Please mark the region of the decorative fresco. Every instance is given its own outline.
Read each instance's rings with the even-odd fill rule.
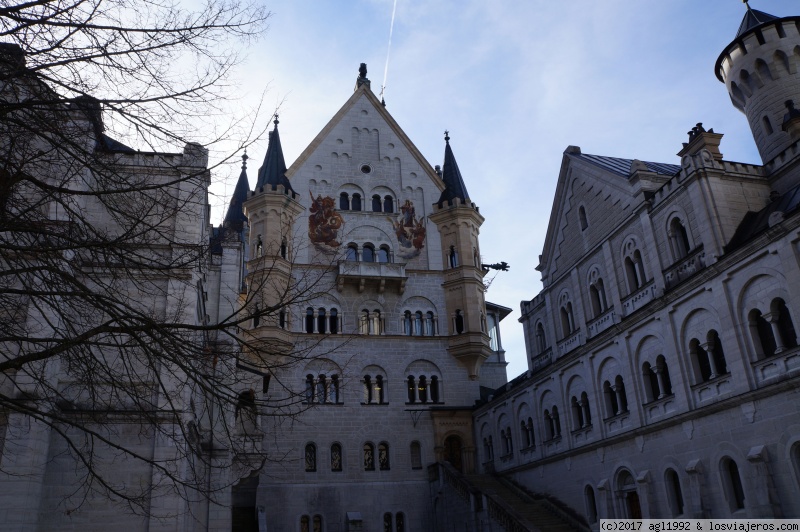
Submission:
[[[338,236],[339,230],[344,224],[344,220],[340,214],[335,210],[335,200],[329,196],[323,197],[319,194],[315,200],[313,193],[309,192],[311,199],[309,222],[309,238],[316,246],[326,246],[330,248],[335,248],[339,247],[341,243],[337,240]]]
[[[419,256],[423,248],[426,235],[426,229],[424,225],[424,218],[417,218],[414,206],[410,200],[406,200],[400,208],[399,216],[395,219],[389,218],[393,226],[394,231],[400,245],[396,255],[404,259],[411,259]]]

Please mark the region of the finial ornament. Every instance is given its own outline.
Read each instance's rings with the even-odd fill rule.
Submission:
[[[446,129],[444,133],[445,135],[445,141],[448,142],[449,142],[450,138],[449,135],[449,131],[447,130]]]
[[[279,116],[276,112],[274,115],[274,124],[277,129],[278,123],[279,125],[279,121],[278,118]]]
[[[245,146],[244,152],[242,158],[242,170],[245,170],[247,167],[247,159],[249,158],[247,154],[246,148]]]

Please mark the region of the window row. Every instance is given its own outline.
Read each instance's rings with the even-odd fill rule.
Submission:
[[[352,196],[346,192],[342,192],[339,197],[339,211],[362,211],[362,196],[358,193],[353,193]],[[395,202],[393,197],[389,195],[381,196],[376,194],[371,197],[371,212],[393,213]]]
[[[414,336],[436,336],[436,321],[434,313],[430,311],[424,313],[421,311],[412,312],[406,309],[403,316],[403,330],[405,335]]]
[[[342,316],[337,308],[319,308],[307,307],[305,312],[304,331],[309,334],[340,334],[342,325]],[[431,311],[424,312],[420,311],[413,312],[406,310],[403,314],[401,323],[403,334],[410,336],[436,336],[438,328],[437,324],[438,320],[437,316]],[[364,309],[359,313],[358,334],[373,335],[385,334],[385,323],[383,315],[379,309],[372,310]],[[286,328],[286,314],[282,310],[279,314],[279,327]],[[253,318],[253,326],[259,326],[258,316]],[[461,318],[460,324],[463,330],[463,318],[458,312],[457,318]]]
[[[327,376],[323,374],[316,376],[312,374],[307,374],[305,380],[304,403],[309,404],[325,404],[334,405],[343,404],[340,392],[340,379],[338,375]],[[408,404],[442,404],[441,391],[441,379],[435,375],[426,376],[422,375],[417,376],[409,375],[406,380]],[[379,374],[372,375],[366,374],[361,381],[362,391],[362,404],[388,404],[388,389],[386,376]],[[250,403],[245,404],[241,397],[236,408],[237,416],[241,408],[250,407]],[[252,398],[252,409],[255,410],[255,402]],[[245,396],[248,400],[251,395]]]
[[[381,442],[376,446],[371,442],[365,442],[362,448],[362,467],[364,471],[373,471],[377,470],[386,471],[391,470],[390,463],[389,443]],[[342,472],[344,459],[343,448],[340,443],[334,443],[330,446],[329,455],[329,467],[331,472]],[[304,467],[306,472],[318,472],[317,445],[311,442],[306,444],[304,451]],[[420,443],[414,440],[409,447],[411,467],[415,470],[422,469],[422,456]]]
[[[729,456],[723,456],[719,463],[719,477],[723,494],[729,510],[732,515],[746,508],[747,501],[741,476],[737,462]],[[643,514],[636,482],[630,471],[623,469],[617,476],[614,488],[617,499],[622,502],[615,512],[617,518],[641,518]],[[664,472],[664,489],[670,517],[679,517],[685,515],[686,502],[681,484],[680,474],[670,466]],[[594,489],[591,485],[587,485],[584,490],[584,497],[588,520],[591,525],[598,521],[598,508]]]
[[[338,375],[334,375],[328,376],[321,374],[315,377],[313,374],[307,374],[305,381],[305,402],[308,404],[341,404],[340,389],[340,380]]]
[[[382,521],[383,523],[383,532],[406,532],[405,521],[405,516],[403,512],[398,512],[394,514],[388,512],[383,515]],[[312,517],[308,515],[301,516],[300,521],[300,532],[324,532],[322,515],[317,514]]]
[[[391,262],[391,250],[388,245],[381,245],[377,250],[372,243],[366,243],[359,247],[356,243],[351,243],[347,245],[345,252],[345,260],[353,262],[370,262],[387,263]]]

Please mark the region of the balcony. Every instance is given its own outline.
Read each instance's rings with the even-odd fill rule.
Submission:
[[[387,288],[394,290],[399,294],[404,294],[407,278],[404,264],[345,261],[340,261],[338,265],[337,284],[337,289],[340,293],[346,284],[357,286],[359,294],[369,287],[379,293],[384,293]]]
[[[592,338],[611,327],[615,322],[615,315],[611,307],[602,314],[588,323],[587,328],[588,337]]]
[[[770,357],[753,363],[753,369],[758,386],[764,386],[780,380],[800,374],[800,348],[792,348]]]
[[[625,316],[628,316],[637,310],[641,308],[656,298],[655,288],[655,282],[652,280],[646,284],[630,295],[622,301],[623,311]]]
[[[568,353],[575,349],[581,345],[581,334],[580,329],[568,336],[557,343],[558,353],[558,358],[562,357]]]
[[[717,399],[733,391],[733,385],[731,379],[731,373],[718,376],[711,380],[691,386],[695,399],[697,405]]]
[[[665,289],[670,289],[677,285],[697,272],[705,268],[705,253],[701,244],[687,256],[674,264],[664,271],[665,285]]]

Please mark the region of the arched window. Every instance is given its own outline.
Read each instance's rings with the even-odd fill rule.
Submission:
[[[387,245],[382,245],[377,251],[377,262],[382,263],[390,263],[390,251]]]
[[[405,520],[404,513],[400,512],[398,512],[395,517],[396,521],[396,525],[395,532],[406,532],[405,524]]]
[[[306,376],[305,387],[305,401],[310,404],[314,402],[314,379],[313,375],[309,374]]]
[[[784,348],[790,349],[798,346],[797,337],[791,316],[784,300],[780,298],[777,298],[772,301],[770,309],[772,314],[777,314],[778,335],[782,342]]]
[[[428,389],[427,380],[425,376],[420,376],[418,380],[418,385],[417,389],[419,401],[422,403],[428,403]]]
[[[288,251],[288,247],[287,242],[285,238],[283,238],[281,242],[280,250],[280,254],[282,258],[286,259],[287,257]]]
[[[365,375],[363,380],[364,388],[364,403],[372,403],[373,399],[373,385],[371,377],[369,375]]]
[[[328,393],[328,401],[333,404],[338,404],[340,401],[340,388],[339,377],[340,376],[336,375],[331,376]]]
[[[607,310],[607,302],[604,287],[603,280],[599,278],[591,284],[589,288],[592,307],[594,318],[598,317]]]
[[[378,464],[380,470],[390,470],[389,444],[385,442],[381,442],[378,447]]]
[[[565,338],[569,336],[575,332],[575,325],[573,311],[571,302],[565,301],[560,308],[561,323],[563,336]]]
[[[336,472],[340,472],[343,470],[342,463],[342,448],[339,443],[335,443],[331,445],[330,456],[330,461],[331,471]]]
[[[404,313],[403,328],[404,326],[404,334],[411,336],[413,333],[413,321],[411,312],[407,310]]]
[[[360,314],[359,319],[359,333],[364,335],[369,334],[370,324],[370,313],[367,309],[363,309]]]
[[[316,514],[313,518],[313,531],[311,532],[323,532],[323,520],[321,516]]]
[[[390,513],[385,513],[383,517],[383,532],[392,532],[392,514]]]
[[[377,374],[375,381],[375,386],[374,395],[379,405],[380,404],[386,404],[386,399],[385,401],[386,393],[386,385],[383,376]]]
[[[324,334],[327,332],[327,321],[326,310],[323,308],[319,308],[317,312],[317,332]]]
[[[684,514],[684,502],[679,477],[676,471],[672,469],[667,469],[665,476],[665,481],[669,502],[673,518]]]
[[[435,327],[434,316],[433,312],[429,311],[425,313],[424,332],[424,336],[435,336]]]
[[[632,251],[628,253],[624,260],[627,284],[628,284],[629,293],[633,293],[640,288],[646,283],[646,279],[641,252],[637,249],[631,247],[633,243],[629,243],[628,246]]]
[[[356,244],[349,244],[346,249],[345,254],[345,260],[348,261],[354,261],[352,262],[358,261],[358,250]]]
[[[414,335],[420,336],[423,335],[423,315],[421,311],[417,311],[414,315]]]
[[[372,212],[381,212],[382,208],[382,204],[381,197],[378,195],[373,195],[372,198]]]
[[[383,211],[387,213],[393,213],[394,211],[393,207],[394,205],[394,201],[392,197],[388,195],[384,197],[383,207]]]
[[[340,195],[339,202],[339,210],[343,211],[347,211],[350,210],[350,201],[349,196],[346,192],[342,192]]]
[[[454,268],[459,266],[458,255],[454,245],[449,246],[448,261],[450,268]]]
[[[333,308],[330,313],[330,334],[338,334],[339,330],[339,324],[338,313],[337,309]]]
[[[320,374],[317,380],[317,389],[316,398],[317,402],[322,403],[326,403],[328,396],[327,392],[328,384],[326,377],[327,376]]]
[[[370,316],[369,326],[369,330],[368,334],[373,335],[379,335],[383,333],[383,322],[380,309],[374,309]]]
[[[541,322],[536,323],[535,333],[537,349],[537,354],[542,354],[547,349],[547,345],[544,328]]]
[[[607,380],[603,383],[603,388],[606,410],[606,417],[609,418],[619,415],[627,411],[627,399],[622,376],[616,376],[613,385]]]
[[[352,196],[351,209],[354,211],[361,211],[362,209],[361,199],[361,195],[355,192]]]
[[[305,328],[305,332],[310,334],[314,332],[314,312],[312,307],[308,307],[306,313]]]
[[[422,469],[421,444],[417,441],[413,441],[410,445],[410,449],[411,465],[412,469]]]
[[[551,415],[554,425],[554,433],[556,437],[561,437],[561,428],[560,419],[557,407],[553,405]]]
[[[375,262],[375,252],[374,248],[372,244],[365,244],[362,249],[362,255],[361,260],[364,262]]]
[[[670,221],[668,235],[674,261],[679,260],[687,256],[692,248],[687,231],[682,221],[676,216]]]
[[[286,314],[285,310],[280,310],[279,313],[279,327],[283,329],[286,328],[287,323],[286,320]]]
[[[580,401],[573,395],[570,401],[572,413],[574,431],[581,428],[585,425],[585,421],[583,416],[583,412],[580,403]]]
[[[363,447],[363,462],[365,471],[375,471],[375,461],[374,446],[371,442],[366,442]]]
[[[431,376],[430,381],[430,391],[431,401],[434,403],[440,403],[440,397],[439,380],[437,376]]]
[[[648,402],[657,400],[672,395],[672,383],[669,377],[669,369],[667,366],[667,362],[663,355],[658,355],[655,366],[651,366],[649,362],[645,362],[642,366],[642,373],[644,380],[645,395]]]
[[[587,513],[589,523],[592,524],[596,523],[598,518],[596,500],[593,488],[587,485],[584,492],[585,496],[585,502]]]
[[[647,401],[649,402],[657,400],[661,395],[661,393],[656,373],[651,366],[649,362],[645,362],[642,369],[644,382],[645,393]]]
[[[308,443],[305,447],[305,472],[314,472],[317,470],[316,453],[316,446],[312,443]]]
[[[454,322],[455,320],[455,328],[456,334],[462,334],[464,331],[464,319],[461,310],[456,310],[455,317]]]
[[[760,310],[754,308],[748,315],[749,326],[755,347],[757,358],[761,359],[767,357],[771,357],[776,353],[777,347],[776,341],[771,324],[764,318]]]
[[[726,497],[728,501],[731,513],[745,508],[745,496],[741,479],[739,472],[738,466],[734,460],[728,457],[724,457],[721,462],[721,475],[723,479],[723,486]]]
[[[416,403],[416,385],[414,376],[408,376],[407,383],[408,403]]]
[[[580,226],[582,231],[586,230],[588,227],[588,220],[586,214],[585,208],[582,206],[580,206],[578,211],[579,217]]]

